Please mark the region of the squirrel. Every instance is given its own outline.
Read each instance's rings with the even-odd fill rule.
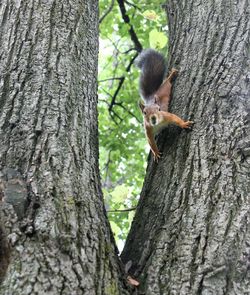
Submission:
[[[144,126],[147,139],[154,157],[154,161],[158,162],[161,155],[155,141],[155,135],[158,133],[169,124],[173,123],[184,129],[190,129],[193,123],[192,121],[185,121],[176,115],[168,112],[168,108],[170,100],[172,84],[173,78],[177,75],[178,71],[173,68],[168,77],[164,79],[166,68],[166,63],[163,55],[152,49],[147,49],[142,51],[136,60],[136,64],[141,70],[139,84],[140,94],[144,102],[140,101],[139,105],[144,117]]]

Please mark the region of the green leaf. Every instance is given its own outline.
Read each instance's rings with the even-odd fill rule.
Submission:
[[[143,14],[144,17],[150,20],[157,20],[159,17],[157,14],[154,10],[146,10]]]
[[[158,31],[155,29],[154,29],[149,33],[149,37],[150,47],[157,49],[160,49],[164,48],[167,44],[168,40],[167,36],[163,33]]]
[[[110,193],[112,197],[112,201],[115,202],[122,202],[127,199],[130,195],[130,188],[128,187],[124,184],[122,185],[120,185],[116,186],[114,190]]]

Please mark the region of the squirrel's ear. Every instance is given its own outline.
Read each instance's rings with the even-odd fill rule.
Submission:
[[[139,102],[139,106],[142,112],[143,112],[145,107],[144,103],[140,100]]]
[[[157,104],[158,104],[158,96],[156,95],[154,95],[154,103]]]

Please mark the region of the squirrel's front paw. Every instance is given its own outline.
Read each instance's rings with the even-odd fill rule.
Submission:
[[[176,68],[172,68],[171,70],[171,74],[172,74],[176,75],[178,72],[178,71]]]
[[[187,129],[189,129],[193,126],[194,122],[192,121],[187,121],[182,124],[182,128]]]
[[[158,150],[156,151],[152,151],[153,155],[154,161],[158,163],[159,158],[160,160],[161,154]]]

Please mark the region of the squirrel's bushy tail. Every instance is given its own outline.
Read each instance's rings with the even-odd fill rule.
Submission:
[[[145,100],[151,99],[150,98],[150,96],[158,90],[163,80],[166,69],[166,62],[163,56],[163,55],[152,49],[147,49],[142,51],[136,60],[136,65],[141,69],[140,82],[140,90],[141,94]]]

